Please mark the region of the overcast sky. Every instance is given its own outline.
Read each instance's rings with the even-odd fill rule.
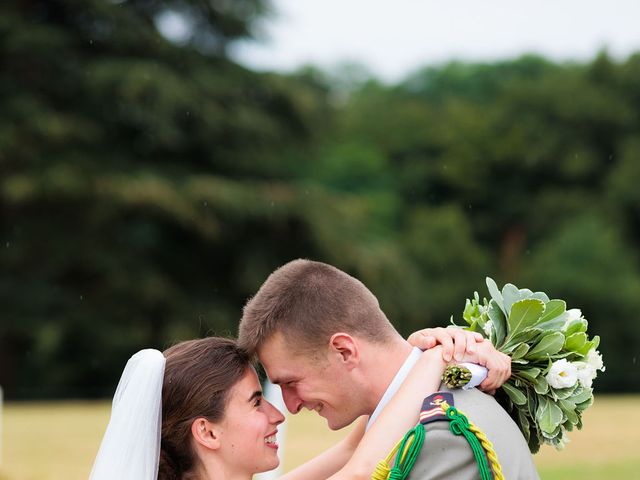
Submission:
[[[383,80],[394,81],[422,66],[436,64],[452,59],[473,60],[490,60],[512,58],[524,52],[535,52],[557,60],[583,60],[592,58],[599,49],[606,47],[611,54],[622,59],[635,51],[640,51],[640,0],[438,0],[272,0],[275,14],[262,25],[267,37],[262,43],[245,45],[238,49],[236,56],[242,63],[259,70],[289,71],[308,63],[326,67],[334,66],[344,61],[354,61],[365,65]]]

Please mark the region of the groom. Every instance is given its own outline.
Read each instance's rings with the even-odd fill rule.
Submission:
[[[245,349],[257,354],[271,381],[281,387],[285,404],[291,413],[298,413],[303,407],[314,410],[326,419],[330,429],[337,430],[350,424],[361,415],[369,415],[371,424],[384,406],[395,393],[421,353],[399,335],[380,308],[376,297],[358,280],[330,265],[306,260],[294,260],[273,272],[245,307],[239,330],[239,342]],[[539,479],[524,437],[513,421],[492,397],[474,389],[465,391],[457,390],[453,393],[456,406],[491,439],[506,479]],[[479,478],[479,471],[470,447],[463,437],[454,435],[449,431],[447,422],[439,421],[425,425],[425,444],[409,478],[416,479],[444,479],[469,480]]]

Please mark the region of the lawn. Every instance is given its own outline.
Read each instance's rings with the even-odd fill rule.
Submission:
[[[50,403],[6,404],[3,418],[3,447],[0,480],[86,480],[109,416],[109,403],[65,402]],[[585,429],[571,433],[571,442],[562,453],[546,447],[535,458],[543,480],[587,480],[605,478],[628,479],[637,478],[640,467],[640,396],[598,396],[594,405],[584,416]],[[287,419],[287,438],[283,457],[285,471],[297,465],[341,438],[342,433],[326,431],[323,420],[310,411]]]

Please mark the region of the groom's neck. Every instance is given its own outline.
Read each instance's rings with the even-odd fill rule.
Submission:
[[[367,370],[366,374],[369,380],[369,415],[373,412],[382,398],[385,392],[404,363],[411,352],[413,347],[399,335],[398,339],[383,345],[372,345],[368,355],[366,368]]]

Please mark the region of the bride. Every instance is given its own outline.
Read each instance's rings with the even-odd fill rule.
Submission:
[[[89,480],[117,479],[122,480],[248,480],[256,473],[272,470],[279,465],[276,439],[277,427],[285,420],[281,412],[263,398],[259,381],[251,359],[232,339],[210,337],[179,343],[162,353],[156,350],[143,350],[135,354],[127,363],[114,396],[112,414]],[[426,350],[382,415],[364,434],[364,417],[344,440],[314,459],[283,476],[282,480],[346,479],[369,478],[378,461],[383,458],[403,434],[416,424],[422,399],[438,389],[444,365],[442,345]],[[440,343],[450,350],[444,357],[451,355],[452,336],[456,337],[455,352],[465,351],[465,360],[497,367],[483,386],[492,391],[508,377],[510,366],[504,357],[478,335],[437,329]],[[411,343],[423,347],[433,345],[433,337],[418,332],[410,337]]]

